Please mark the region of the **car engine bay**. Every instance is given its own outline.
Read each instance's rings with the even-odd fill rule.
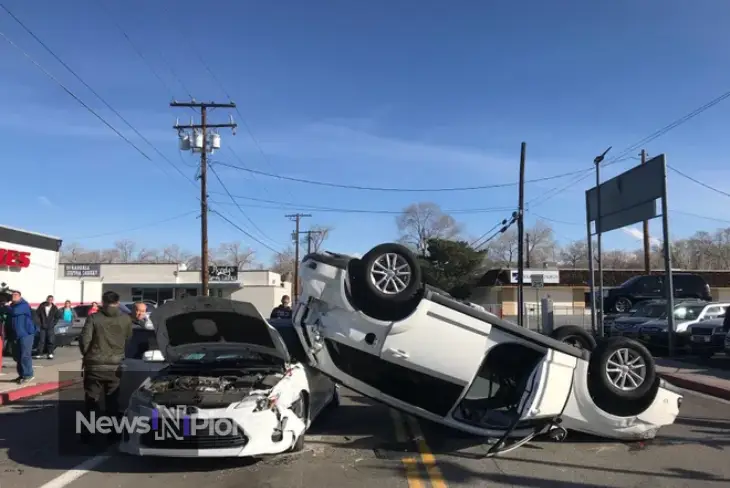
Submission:
[[[222,408],[253,394],[264,394],[279,383],[284,376],[283,372],[267,369],[259,371],[248,371],[244,372],[232,370],[214,371],[207,374],[195,375],[193,371],[183,372],[167,373],[152,379],[147,389],[153,396],[154,402],[161,405],[172,406],[193,404],[197,406],[209,408]]]

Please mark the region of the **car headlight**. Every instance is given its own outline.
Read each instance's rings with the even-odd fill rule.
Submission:
[[[259,412],[273,409],[277,404],[280,396],[277,392],[276,394],[266,395],[260,395],[248,398],[244,400],[237,404],[235,408],[242,408],[249,407],[254,404],[253,412]]]

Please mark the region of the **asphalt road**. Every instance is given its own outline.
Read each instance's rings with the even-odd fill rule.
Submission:
[[[491,487],[667,487],[730,486],[730,403],[692,394],[687,396],[678,423],[664,430],[653,442],[628,444],[609,442],[572,433],[564,443],[537,441],[495,460],[482,457],[487,449],[482,440],[393,414],[389,409],[345,391],[342,406],[318,419],[307,438],[307,447],[304,453],[254,460],[186,460],[133,458],[97,448],[80,449],[75,442],[57,442],[59,425],[71,422],[57,395],[0,408],[0,487],[5,488],[96,488],[101,485],[122,488],[157,488],[168,485],[176,488],[281,487],[315,487],[327,488],[372,487],[444,488],[448,486]],[[78,389],[62,393],[63,404],[70,404],[80,397]]]

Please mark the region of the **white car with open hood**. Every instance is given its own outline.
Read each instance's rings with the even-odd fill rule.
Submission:
[[[251,303],[211,297],[190,297],[166,303],[152,312],[158,350],[149,350],[144,353],[145,362],[166,362],[159,372],[150,367],[151,374],[131,396],[125,415],[128,425],[143,425],[134,419],[145,419],[148,428],[124,430],[120,451],[135,455],[185,457],[229,457],[256,456],[302,450],[304,435],[311,422],[329,405],[335,405],[340,401],[335,383],[320,372],[293,359],[280,333],[265,320]]]
[[[576,347],[576,338],[570,327],[556,329],[555,339],[520,327],[490,313],[457,300],[442,291],[426,286],[416,257],[406,248],[397,244],[380,244],[360,258],[325,252],[306,255],[299,266],[303,289],[294,316],[294,326],[302,341],[310,364],[341,384],[405,412],[470,433],[498,439],[493,454],[504,449],[506,439],[527,438],[546,432],[556,439],[563,439],[569,429],[607,437],[627,440],[653,438],[659,428],[674,423],[682,401],[680,391],[657,376],[652,356],[641,344],[623,337],[601,341],[593,351]]]

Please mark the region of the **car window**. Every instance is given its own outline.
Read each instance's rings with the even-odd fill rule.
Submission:
[[[88,317],[88,313],[91,307],[90,305],[79,305],[75,307],[74,308],[74,312],[75,311],[78,318],[86,318]]]
[[[644,276],[640,278],[635,286],[638,292],[653,292],[661,289],[661,282],[660,277],[656,276]]]
[[[135,328],[131,337],[127,343],[125,349],[125,357],[129,359],[142,359],[144,352],[150,350],[157,349],[157,344],[154,330],[147,329]]]
[[[642,278],[641,276],[635,276],[631,278],[630,278],[619,286],[619,287],[623,288],[624,287],[628,287],[632,285]]]

